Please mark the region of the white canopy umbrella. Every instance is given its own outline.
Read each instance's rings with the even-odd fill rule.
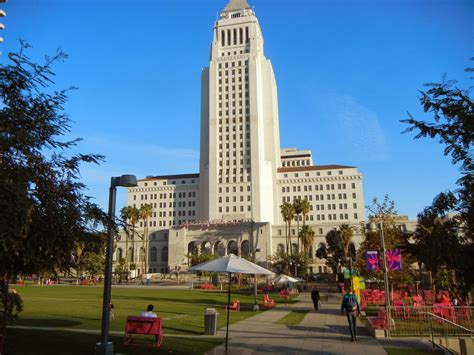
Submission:
[[[290,282],[294,283],[304,281],[298,278],[294,278],[290,276],[282,274],[272,280],[272,282],[277,283],[286,283]]]
[[[274,273],[247,260],[233,254],[229,254],[229,255],[190,267],[189,271],[219,272],[230,274],[229,275],[228,295],[227,316],[227,322],[226,337],[225,350],[227,353],[228,342],[229,320],[231,281],[231,277],[232,273],[250,274],[269,275],[274,275]]]

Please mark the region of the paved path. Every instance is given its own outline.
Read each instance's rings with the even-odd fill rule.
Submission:
[[[330,295],[329,301],[322,304],[322,309],[318,312],[314,312],[309,293],[303,293],[299,295],[300,302],[284,307],[280,306],[229,326],[228,354],[260,354],[264,353],[281,354],[360,354],[380,355],[387,354],[380,341],[368,335],[365,326],[358,325],[358,342],[351,342],[346,317],[340,314],[340,295]],[[290,326],[275,324],[278,320],[293,310],[297,309],[310,311],[299,326]],[[207,353],[210,355],[215,354],[224,354],[226,345],[222,345]],[[218,330],[218,336],[225,337],[225,328]]]

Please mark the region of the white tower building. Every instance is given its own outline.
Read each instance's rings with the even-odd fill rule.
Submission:
[[[271,63],[264,55],[262,32],[254,12],[245,0],[230,0],[220,15],[214,26],[209,67],[203,69],[202,76],[200,180],[199,208],[201,220],[210,220],[251,218],[257,222],[274,222],[278,218],[276,178],[277,169],[280,165],[280,149],[276,84]]]

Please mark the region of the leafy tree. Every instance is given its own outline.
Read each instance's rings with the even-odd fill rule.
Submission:
[[[84,186],[80,181],[79,168],[82,163],[97,163],[103,158],[99,155],[78,154],[66,156],[65,152],[79,141],[61,141],[60,137],[70,132],[70,121],[63,108],[67,100],[68,89],[48,92],[53,83],[53,64],[67,57],[59,50],[53,57],[46,57],[43,64],[35,64],[26,55],[28,44],[21,41],[19,53],[9,53],[9,63],[0,65],[0,241],[0,294],[2,301],[0,325],[5,340],[6,323],[11,320],[13,309],[22,310],[9,294],[9,282],[21,274],[40,274],[47,272],[67,271],[75,265],[74,251],[82,240],[97,230],[96,221],[105,221],[103,212],[83,194]]]
[[[326,264],[332,269],[333,273],[337,273],[342,266],[348,266],[347,257],[350,256],[353,260],[355,257],[355,250],[349,247],[353,234],[353,230],[349,225],[343,224],[337,229],[329,231],[326,235],[326,244],[323,243],[316,251],[316,256],[321,259],[326,259]]]
[[[105,258],[103,253],[87,252],[82,256],[80,263],[80,268],[88,273],[89,275],[94,276],[103,273],[105,266]]]
[[[418,217],[419,221],[419,227],[416,234],[418,256],[425,266],[433,272],[437,271],[433,254],[441,249],[440,258],[447,260],[438,266],[445,266],[453,272],[457,273],[460,278],[457,282],[465,295],[474,285],[472,253],[474,246],[474,169],[473,158],[474,122],[474,106],[469,90],[458,89],[456,81],[443,78],[443,82],[426,84],[427,90],[420,91],[420,102],[425,112],[432,114],[432,119],[425,121],[416,119],[410,113],[408,119],[400,120],[409,126],[404,132],[416,132],[415,139],[426,138],[436,139],[440,144],[444,145],[444,155],[451,157],[452,163],[459,166],[460,176],[456,183],[458,187],[455,191],[443,192],[436,196],[431,206],[427,207]],[[441,240],[440,233],[448,232],[446,241]],[[453,249],[447,250],[443,249],[443,243],[448,243]],[[473,72],[474,68],[467,68],[466,72]],[[455,251],[456,255],[446,255],[450,253]],[[448,212],[454,215],[447,218]]]
[[[284,202],[280,207],[282,216],[285,223],[286,235],[286,253],[289,254],[289,250],[291,243],[291,236],[289,235],[291,227],[291,221],[293,220],[295,212],[292,204],[287,202]]]
[[[397,223],[399,218],[396,210],[394,201],[390,199],[386,194],[381,202],[376,197],[372,201],[372,205],[367,207],[369,214],[369,223],[374,223],[378,226],[382,225],[386,250],[395,249],[407,245],[410,235],[401,230]],[[364,234],[364,239],[359,248],[357,254],[358,256],[355,264],[361,274],[369,278],[383,279],[383,274],[381,270],[373,272],[366,270],[365,259],[366,250],[381,250],[380,235],[380,231],[376,228],[368,228],[362,227]],[[388,272],[389,280],[391,285],[395,286],[408,284],[413,282],[414,272],[410,265],[415,261],[409,251],[405,250],[402,254],[402,270]]]
[[[307,276],[308,270],[310,260],[306,253],[298,253],[296,252],[291,254],[287,253],[283,250],[278,250],[274,255],[270,257],[274,267],[280,270],[285,274],[297,275],[302,276]]]

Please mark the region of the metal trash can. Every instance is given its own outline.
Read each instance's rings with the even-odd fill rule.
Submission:
[[[204,319],[205,320],[204,331],[205,335],[216,335],[217,333],[217,316],[218,314],[215,308],[206,308]]]

